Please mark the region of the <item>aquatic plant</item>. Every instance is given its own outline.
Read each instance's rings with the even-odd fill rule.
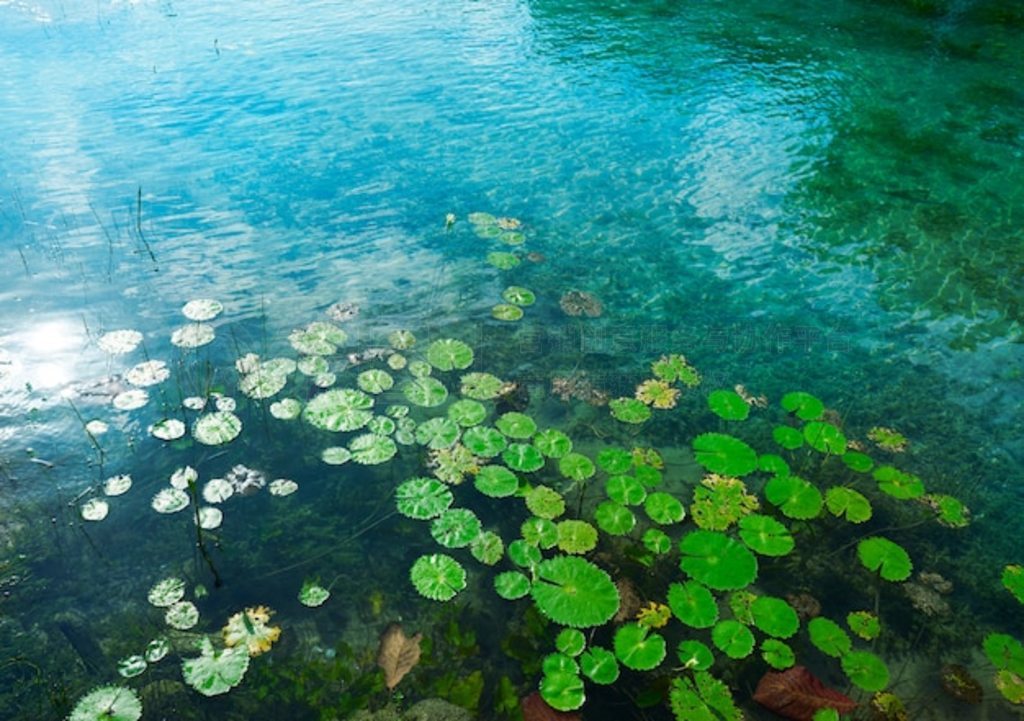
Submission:
[[[434,367],[442,371],[461,370],[467,368],[472,364],[474,356],[472,348],[465,343],[455,339],[447,338],[434,341],[426,348],[426,359]]]
[[[491,316],[497,320],[513,322],[523,319],[524,312],[520,306],[507,303],[501,303],[493,306],[491,310]]]
[[[642,671],[652,670],[662,663],[666,655],[666,645],[664,637],[651,631],[649,626],[638,623],[628,623],[619,627],[614,636],[613,645],[616,658],[626,667],[633,670]]]
[[[680,393],[679,389],[670,386],[667,381],[658,379],[649,379],[640,383],[635,390],[635,398],[646,404],[658,409],[670,409],[676,406]]]
[[[481,524],[477,516],[470,509],[458,508],[449,508],[431,522],[431,535],[441,545],[447,548],[457,548],[467,546],[482,532]]]
[[[79,510],[81,516],[84,520],[98,522],[106,518],[109,512],[109,504],[101,499],[93,498],[83,503]]]
[[[528,289],[520,286],[510,286],[502,292],[502,299],[507,303],[519,306],[529,306],[534,304],[536,300],[535,294]]]
[[[233,413],[226,411],[216,411],[205,415],[197,419],[192,428],[192,436],[199,442],[205,445],[221,445],[232,441],[240,434],[242,427],[241,419]]]
[[[681,540],[679,546],[682,555],[680,566],[684,572],[711,589],[722,591],[741,589],[753,582],[757,575],[758,565],[755,557],[745,546],[721,532],[702,530],[688,532]]]
[[[866,611],[855,611],[849,613],[846,618],[847,624],[854,633],[864,640],[872,640],[877,637],[881,631],[881,625],[878,616],[873,613]]]
[[[220,632],[225,646],[229,648],[237,646],[245,648],[250,656],[257,656],[269,650],[274,642],[278,640],[281,632],[281,628],[269,626],[270,617],[274,612],[263,605],[247,608],[231,616]]]
[[[912,569],[912,563],[908,554],[901,546],[883,537],[871,537],[858,542],[857,550],[858,556],[865,567],[873,571],[878,571],[883,580],[892,581],[902,581],[910,576]]]
[[[610,620],[619,608],[619,595],[613,582],[606,572],[587,560],[574,556],[557,556],[540,562],[536,569],[536,578],[531,589],[532,598],[543,615],[562,625],[577,628],[598,626]]]
[[[751,654],[755,645],[755,640],[753,635],[746,625],[735,619],[727,619],[717,622],[712,629],[711,636],[713,644],[728,657],[734,659],[740,659],[745,658]]]
[[[178,630],[188,630],[194,627],[198,623],[199,617],[199,612],[196,606],[192,602],[186,601],[177,601],[168,607],[165,614],[165,622],[170,626]]]
[[[694,438],[693,445],[696,460],[710,472],[726,476],[743,476],[756,470],[758,464],[757,453],[743,441],[730,435],[717,433],[704,433]]]
[[[750,406],[746,402],[739,394],[731,390],[715,390],[710,393],[707,400],[709,408],[717,415],[725,420],[740,421],[745,420],[749,415]]]
[[[1004,568],[1001,579],[1003,585],[1020,603],[1024,604],[1024,568],[1019,564],[1008,564]]]
[[[212,320],[222,313],[224,308],[222,303],[214,299],[201,298],[191,300],[185,303],[181,309],[181,313],[188,319],[197,322]]]
[[[213,696],[227,693],[241,682],[249,666],[250,654],[245,646],[230,647],[219,650],[214,648],[209,638],[204,636],[199,643],[200,657],[183,659],[182,666],[183,677],[186,683],[204,696]]]
[[[126,687],[109,685],[98,687],[79,699],[68,718],[68,721],[138,721],[142,714],[142,706],[141,701],[135,691]]]
[[[138,331],[131,329],[122,329],[104,333],[98,340],[98,345],[103,351],[112,355],[121,355],[129,353],[137,348],[143,339],[143,335]]]
[[[334,389],[320,393],[307,403],[302,413],[304,419],[316,428],[333,432],[355,431],[365,426],[373,416],[371,409],[374,403],[373,398],[362,391],[354,389]]]
[[[448,391],[442,382],[430,377],[418,377],[405,384],[402,389],[405,397],[412,404],[423,407],[435,407],[443,404],[448,399]]]
[[[141,655],[131,655],[120,660],[117,665],[118,674],[125,678],[131,678],[142,674],[146,669],[148,664],[145,658]]]
[[[609,401],[608,405],[612,415],[616,419],[625,423],[636,424],[642,423],[650,419],[652,413],[650,407],[642,401],[635,398],[616,398]]]
[[[431,554],[422,556],[415,561],[410,570],[410,578],[413,585],[420,594],[431,600],[446,601],[452,598],[466,586],[466,573],[464,568],[454,559],[444,554]]]
[[[148,593],[147,598],[150,604],[157,607],[166,608],[181,600],[184,596],[185,590],[185,581],[176,577],[169,577],[158,582],[151,587]]]

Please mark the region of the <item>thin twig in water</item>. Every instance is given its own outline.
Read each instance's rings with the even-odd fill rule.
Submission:
[[[141,224],[142,210],[142,195],[141,184],[137,191],[136,227],[137,233],[152,261],[156,264],[157,260],[148,242],[143,233]]]

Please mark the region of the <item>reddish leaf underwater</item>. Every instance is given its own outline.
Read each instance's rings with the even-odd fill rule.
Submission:
[[[803,666],[795,666],[783,672],[767,672],[760,680],[753,697],[755,701],[776,713],[792,721],[812,721],[815,712],[824,708],[832,708],[841,713],[847,713],[856,708],[857,703],[843,694],[827,687]]]

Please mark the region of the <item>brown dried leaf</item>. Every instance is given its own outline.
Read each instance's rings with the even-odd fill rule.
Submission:
[[[423,635],[418,633],[411,637],[406,637],[400,625],[392,622],[385,630],[381,636],[377,659],[377,665],[384,670],[386,687],[390,690],[394,689],[398,684],[419,662],[421,650],[419,645]]]

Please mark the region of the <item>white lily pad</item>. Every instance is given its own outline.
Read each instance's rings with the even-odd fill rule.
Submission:
[[[188,319],[197,322],[211,320],[219,315],[223,310],[223,306],[219,301],[212,299],[194,299],[187,302],[181,309],[182,314]]]
[[[213,507],[206,506],[198,508],[198,516],[199,526],[205,530],[212,530],[221,526],[223,519],[223,513],[220,509]]]
[[[302,410],[302,403],[296,399],[292,398],[285,398],[270,404],[270,412],[273,417],[282,420],[294,420],[299,416]]]
[[[164,361],[156,360],[150,360],[134,366],[125,373],[125,380],[132,385],[138,387],[147,387],[155,385],[167,379],[170,375],[170,371]]]
[[[206,407],[207,399],[201,396],[190,396],[182,399],[182,406],[188,410],[201,411]]]
[[[171,606],[179,601],[184,597],[185,589],[185,581],[176,577],[169,577],[159,581],[151,587],[147,595],[148,602],[154,606],[166,608]]]
[[[138,409],[146,405],[149,399],[149,395],[145,390],[136,388],[124,391],[115,395],[111,402],[114,408],[126,411]]]
[[[208,344],[214,340],[215,336],[215,332],[213,327],[204,323],[195,323],[181,327],[172,332],[171,339],[171,343],[176,346],[182,348],[197,348]]]
[[[132,477],[128,474],[121,474],[110,477],[104,481],[103,490],[104,494],[108,496],[117,496],[123,494],[132,487]]]
[[[186,466],[175,469],[170,478],[170,483],[173,488],[185,490],[189,487],[190,482],[195,483],[198,479],[198,472],[190,466]]]
[[[131,678],[141,674],[147,669],[147,663],[145,658],[140,655],[132,655],[119,660],[117,668],[120,675],[125,678]]]
[[[104,351],[113,355],[119,355],[128,353],[134,350],[141,342],[144,336],[139,331],[128,329],[122,329],[120,330],[110,331],[99,338],[98,345]]]
[[[149,426],[148,431],[155,438],[166,441],[176,440],[184,436],[186,431],[186,427],[184,423],[177,419],[165,419]]]
[[[193,426],[192,435],[198,441],[206,445],[220,445],[234,440],[240,433],[242,426],[241,420],[231,412],[223,411],[215,411],[199,418]]]
[[[83,519],[89,521],[101,521],[107,517],[109,510],[109,504],[105,501],[96,498],[88,500],[80,507],[80,513]]]
[[[326,448],[322,451],[321,456],[322,462],[332,465],[341,465],[348,462],[352,457],[352,453],[348,448],[341,446],[334,446]]]
[[[96,419],[88,421],[85,425],[85,430],[90,434],[94,436],[102,435],[109,430],[109,426],[106,422]]]
[[[160,513],[174,513],[182,510],[189,505],[189,496],[185,491],[173,488],[166,488],[160,490],[153,498],[151,502],[152,508]]]
[[[156,663],[163,659],[170,651],[170,644],[166,638],[160,637],[149,642],[143,655],[145,659],[148,663]]]
[[[203,499],[208,503],[216,504],[226,501],[234,495],[234,487],[230,482],[223,478],[215,478],[205,484],[203,491]]]
[[[199,612],[196,606],[192,603],[188,601],[179,601],[169,606],[165,614],[165,622],[173,628],[180,630],[187,630],[192,628],[198,623],[199,617]]]
[[[271,495],[281,497],[290,495],[298,489],[298,484],[294,481],[289,479],[279,478],[269,482],[268,490]]]

